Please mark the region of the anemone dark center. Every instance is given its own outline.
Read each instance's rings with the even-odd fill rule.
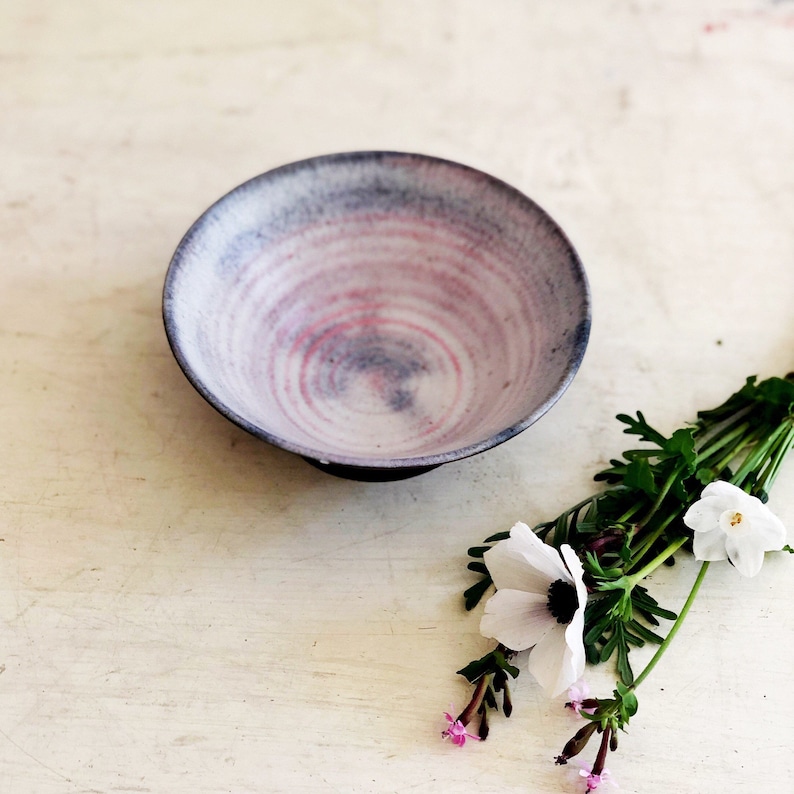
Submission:
[[[571,622],[578,606],[578,597],[575,587],[571,584],[561,579],[558,579],[550,584],[548,591],[548,599],[547,604],[549,611],[559,624],[567,624]]]

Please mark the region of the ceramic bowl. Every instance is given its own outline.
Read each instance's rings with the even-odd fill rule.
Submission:
[[[466,166],[423,155],[389,152],[357,152],[317,157],[277,168],[242,184],[216,202],[193,224],[176,249],[165,280],[163,303],[165,327],[173,353],[190,382],[211,405],[243,429],[336,475],[369,480],[400,479],[486,450],[522,432],[552,406],[571,382],[584,354],[590,327],[590,298],[583,267],[567,236],[537,204],[504,182]]]

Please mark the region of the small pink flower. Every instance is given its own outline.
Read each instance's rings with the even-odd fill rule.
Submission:
[[[466,730],[466,726],[459,720],[452,717],[451,713],[445,712],[444,715],[449,724],[447,728],[442,733],[443,739],[450,739],[456,745],[461,747],[465,745],[467,739],[480,740],[479,736],[470,733]]]
[[[568,691],[568,701],[565,705],[574,710],[579,716],[583,712],[587,714],[592,714],[596,711],[596,707],[583,708],[583,702],[591,697],[590,689],[587,683],[584,679],[580,679],[570,687]]]
[[[593,774],[590,767],[583,763],[583,768],[579,770],[579,775],[586,778],[586,792],[594,791],[603,783],[610,783],[617,787],[617,785],[612,777],[610,772],[607,768],[603,768],[600,774]]]

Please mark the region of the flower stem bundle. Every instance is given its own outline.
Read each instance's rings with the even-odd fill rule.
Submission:
[[[469,550],[469,569],[481,576],[464,594],[466,609],[474,609],[493,585],[497,590],[486,603],[480,631],[499,642],[495,650],[459,671],[475,688],[475,697],[457,719],[465,726],[479,715],[481,739],[488,731],[487,709],[499,709],[496,693],[503,692],[503,712],[509,717],[512,705],[506,683],[520,673],[512,661],[519,651],[529,650],[529,671],[552,698],[578,682],[586,666],[615,659],[618,680],[611,698],[583,698],[570,704],[587,721],[556,758],[562,764],[581,752],[593,736],[600,736],[595,762],[586,772],[588,791],[609,777],[604,762],[639,705],[635,693],[668,648],[693,603],[711,562],[726,560],[743,576],[756,576],[768,551],[788,550],[784,526],[766,507],[767,497],[788,452],[794,447],[794,372],[783,378],[748,379],[743,387],[717,408],[699,413],[695,422],[666,436],[652,427],[641,412],[616,417],[644,445],[627,450],[594,478],[606,487],[532,530],[519,522],[511,531],[497,533]],[[678,553],[691,553],[703,563],[680,615],[659,605],[643,582],[662,565],[673,565]],[[636,676],[630,660],[631,649],[648,643],[659,647],[647,666]],[[660,619],[675,621],[665,637],[659,633]]]

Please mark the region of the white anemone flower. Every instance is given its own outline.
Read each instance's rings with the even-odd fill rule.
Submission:
[[[688,509],[683,518],[685,524],[694,530],[693,552],[696,559],[703,561],[716,561],[729,559],[740,573],[747,577],[754,577],[761,569],[765,552],[781,550],[786,542],[786,531],[782,522],[757,498],[748,494],[736,486],[724,481],[716,481],[706,486],[701,494],[701,498]]]
[[[543,542],[526,524],[519,522],[512,527],[509,538],[497,544],[484,554],[484,561],[498,591],[487,602],[480,626],[483,636],[494,639],[514,652],[532,648],[529,658],[529,671],[550,697],[557,697],[582,677],[585,664],[585,652],[583,640],[584,616],[587,594],[583,579],[583,566],[570,545],[563,544],[559,551]]]

